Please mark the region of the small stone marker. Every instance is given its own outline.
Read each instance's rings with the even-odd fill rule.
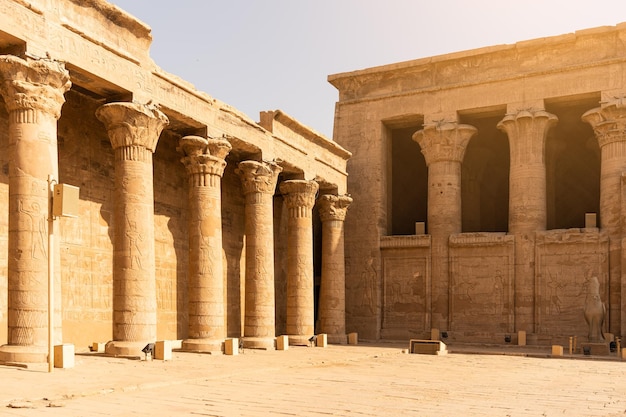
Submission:
[[[429,340],[411,339],[409,347],[409,353],[421,354],[440,355],[444,355],[448,353],[446,344],[441,341],[437,340]]]
[[[104,353],[105,351],[105,349],[106,343],[100,342],[93,342],[92,344],[91,351],[93,352],[100,353]]]
[[[172,360],[172,343],[168,339],[163,341],[157,341],[155,344],[155,352],[154,359],[161,360]]]
[[[316,346],[319,347],[327,347],[328,342],[327,341],[327,334],[318,334],[316,337]]]
[[[354,332],[348,334],[348,344],[353,345],[357,345],[358,343],[358,333]]]
[[[239,339],[237,338],[230,338],[225,340],[224,349],[224,354],[229,355],[233,356],[238,355],[239,351]]]
[[[281,335],[276,338],[276,350],[282,350],[280,351],[288,350],[289,346],[289,339],[287,335]]]
[[[73,368],[75,363],[74,356],[74,344],[64,344],[60,345],[54,345],[54,368]]]
[[[559,345],[552,345],[552,356],[558,357],[559,356],[563,356],[563,346]]]
[[[521,346],[526,346],[527,341],[526,340],[526,331],[521,330],[519,331],[518,332],[518,345]]]

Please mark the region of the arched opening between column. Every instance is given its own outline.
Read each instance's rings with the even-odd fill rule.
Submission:
[[[462,232],[508,232],[509,178],[509,171],[510,161],[509,146],[506,134],[498,130],[496,126],[505,114],[504,108],[494,112],[466,115],[461,116],[461,123],[471,125],[477,128],[477,133],[470,141],[466,150],[462,166]]]
[[[416,222],[427,222],[428,169],[419,144],[412,140],[412,135],[422,128],[422,120],[400,127],[395,128],[390,126],[388,130],[389,143],[388,184],[388,204],[390,209],[389,220],[390,235],[416,235]]]
[[[573,99],[565,101],[559,98],[552,101],[546,100],[546,110],[558,117],[559,121],[551,130],[546,141],[545,155],[546,167],[546,173],[547,229],[557,229],[580,228],[585,227],[585,213],[599,213],[600,185],[600,149],[591,126],[581,120],[582,113],[596,106],[600,99],[599,95],[582,99]]]

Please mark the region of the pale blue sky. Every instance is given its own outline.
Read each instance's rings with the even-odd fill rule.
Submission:
[[[336,89],[326,82],[328,75],[403,61],[499,44],[508,44],[535,38],[563,34],[577,30],[626,22],[626,0],[539,0],[513,1],[499,0],[156,0],[112,0],[112,2],[149,25],[153,32],[152,57],[160,67],[194,84],[196,88],[239,109],[258,122],[259,111],[281,109],[331,139],[335,103],[338,96]]]

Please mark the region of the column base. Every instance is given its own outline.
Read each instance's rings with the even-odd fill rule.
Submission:
[[[0,347],[0,362],[5,363],[47,363],[48,359],[48,350],[47,346],[25,345],[4,345]]]
[[[348,338],[347,334],[327,334],[327,340],[329,344],[335,344],[344,345],[348,343]]]
[[[105,349],[105,354],[113,356],[132,357],[144,357],[146,354],[141,350],[149,343],[156,343],[153,341],[111,341],[106,344]]]
[[[275,350],[275,337],[243,337],[243,348],[254,349],[271,350]]]
[[[192,352],[200,352],[216,354],[222,354],[224,351],[224,339],[187,339],[182,341],[182,350]]]
[[[289,345],[292,346],[308,346],[312,344],[313,343],[308,340],[315,337],[312,333],[311,335],[288,335],[289,341]],[[315,343],[314,341],[313,344]]]

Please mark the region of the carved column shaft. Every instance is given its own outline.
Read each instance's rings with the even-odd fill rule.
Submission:
[[[58,179],[57,122],[64,100],[63,94],[70,88],[69,74],[61,63],[46,60],[28,61],[12,56],[1,56],[0,61],[0,93],[3,97],[9,114],[9,242],[8,269],[8,344],[0,349],[0,360],[21,362],[45,362],[47,357],[48,265],[48,231],[47,227],[49,196],[48,175]],[[60,273],[55,275],[55,343],[62,341],[60,308],[61,302]],[[59,265],[59,251],[50,254]]]
[[[189,176],[189,261],[188,284],[189,310],[189,339],[183,342],[183,349],[202,351],[213,351],[222,350],[222,345],[226,335],[226,321],[224,299],[225,294],[224,287],[222,255],[221,181],[226,163],[224,159],[232,147],[226,140],[216,139],[207,139],[195,136],[188,136],[181,139],[180,147],[185,155],[182,159]]]
[[[291,345],[306,345],[310,337],[315,334],[314,324],[314,292],[312,211],[319,186],[315,181],[292,180],[281,183],[280,190],[283,194],[288,211],[287,283],[287,310],[286,329]]]
[[[416,132],[412,139],[419,143],[428,166],[428,231],[432,239],[431,253],[432,263],[432,287],[431,291],[432,305],[432,326],[441,329],[449,329],[449,256],[448,241],[451,234],[460,233],[462,229],[461,186],[461,165],[468,142],[477,130],[473,126],[460,124],[453,122],[441,122],[434,124],[425,125],[423,130]]]
[[[320,217],[322,224],[322,260],[321,281],[319,299],[319,333],[327,333],[329,343],[346,343],[345,304],[345,266],[344,243],[344,223],[347,210],[353,199],[347,196],[322,195],[318,201]]]
[[[523,330],[535,333],[537,324],[534,319],[535,279],[535,232],[546,229],[547,215],[545,153],[545,144],[548,130],[558,122],[557,117],[543,110],[521,110],[513,114],[506,115],[497,127],[508,135],[510,151],[509,204],[509,233],[515,234],[515,316],[516,330]]]
[[[155,150],[159,135],[168,122],[167,117],[157,109],[134,103],[110,103],[97,109],[96,115],[106,128],[115,153],[115,169],[114,212],[115,232],[113,242],[114,249],[113,266],[113,302],[114,306],[113,323],[113,343],[107,345],[107,353],[122,355],[139,355],[143,344],[156,341],[157,308],[156,291],[154,241],[154,212],[152,155]]]
[[[614,99],[597,108],[591,110],[582,115],[582,120],[590,124],[593,129],[601,151],[600,208],[599,219],[600,227],[609,234],[609,331],[618,334],[626,334],[626,297],[621,297],[626,290],[626,274],[623,270],[626,266],[626,261],[622,241],[626,233],[623,223],[624,198],[623,198],[625,185],[623,176],[626,171],[626,105],[623,99]]]
[[[510,152],[509,233],[530,233],[546,229],[546,192],[545,143],[548,130],[558,122],[557,117],[545,111],[522,110],[514,114],[509,114],[498,124],[498,128],[508,134]]]
[[[279,173],[283,169],[274,163],[250,161],[243,161],[238,166],[238,172],[241,177],[245,200],[246,266],[245,291],[244,346],[255,348],[273,348],[275,335],[274,251],[273,234],[273,198]]]

